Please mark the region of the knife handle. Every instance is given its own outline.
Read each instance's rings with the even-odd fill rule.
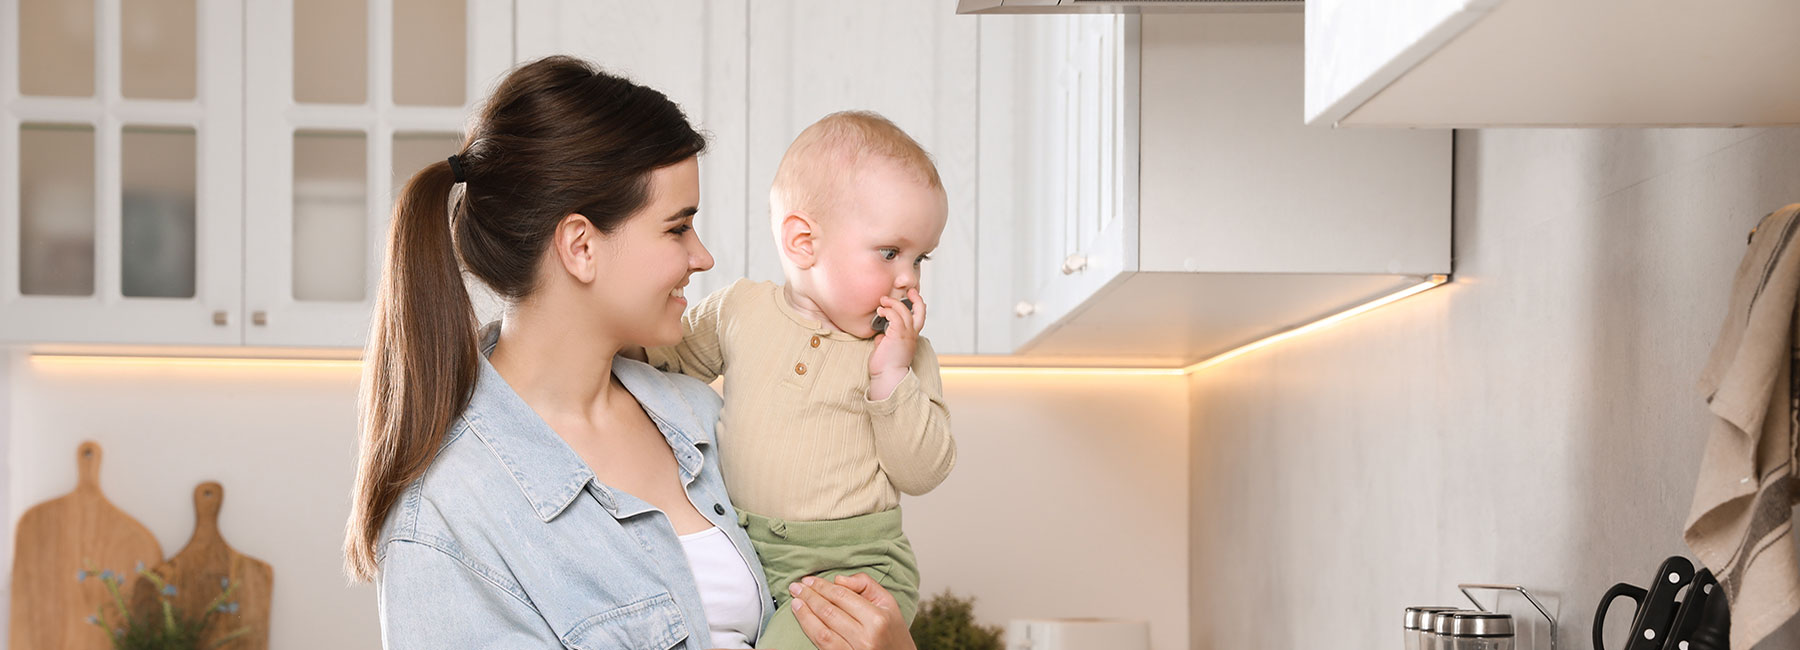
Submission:
[[[1659,568],[1653,583],[1649,587],[1635,618],[1626,650],[1660,650],[1673,626],[1678,604],[1676,597],[1681,590],[1693,583],[1695,576],[1694,564],[1683,556],[1670,556]]]
[[[1661,646],[1662,650],[1688,650],[1683,642],[1688,641],[1701,626],[1709,601],[1714,598],[1724,598],[1710,569],[1701,569],[1695,576],[1694,580],[1689,587],[1685,598],[1679,603],[1673,624]]]
[[[1601,600],[1593,621],[1593,650],[1606,650],[1603,639],[1603,630],[1607,612],[1614,601],[1620,597],[1630,598],[1636,605],[1633,610],[1640,609],[1648,592],[1644,589],[1627,583],[1618,583],[1608,590]],[[1636,617],[1634,613],[1633,620],[1635,624]]]

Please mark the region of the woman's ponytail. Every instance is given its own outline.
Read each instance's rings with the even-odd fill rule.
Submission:
[[[456,182],[449,162],[437,162],[416,173],[402,191],[394,211],[386,251],[386,265],[379,288],[367,346],[360,399],[360,432],[358,470],[345,544],[346,570],[354,580],[373,580],[377,571],[376,544],[386,514],[408,485],[424,473],[450,427],[467,402],[477,376],[476,317],[460,271],[453,243],[449,201]]]

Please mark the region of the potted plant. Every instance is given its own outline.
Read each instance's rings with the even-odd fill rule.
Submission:
[[[973,614],[974,597],[959,598],[946,589],[943,593],[922,602],[911,626],[910,631],[918,650],[1002,650],[1003,646],[1000,627],[977,624]]]

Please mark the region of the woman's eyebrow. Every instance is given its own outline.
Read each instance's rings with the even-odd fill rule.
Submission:
[[[669,222],[675,222],[680,221],[697,214],[698,210],[697,206],[689,206],[669,217],[664,221]]]

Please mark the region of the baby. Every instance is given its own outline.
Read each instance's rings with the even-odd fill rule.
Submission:
[[[650,365],[709,381],[724,375],[725,402],[718,426],[722,472],[740,519],[760,557],[778,609],[756,647],[795,650],[814,648],[792,614],[788,584],[811,574],[826,579],[865,572],[893,594],[910,625],[918,604],[919,570],[902,527],[899,494],[922,495],[942,483],[956,460],[935,352],[921,333],[927,305],[918,292],[922,264],[938,243],[947,219],[947,197],[933,162],[917,142],[884,117],[866,111],[830,114],[803,131],[784,154],[770,192],[771,222],[785,274],[786,284],[742,280],[705,298],[684,316],[685,337],[678,346],[646,350]]]

